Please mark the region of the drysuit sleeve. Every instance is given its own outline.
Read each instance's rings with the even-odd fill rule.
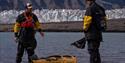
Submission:
[[[101,25],[106,31],[107,27],[107,19],[105,11],[105,9],[101,7],[101,11],[102,11],[101,13],[102,17]]]
[[[92,13],[90,8],[87,8],[85,14],[84,18],[83,19],[83,30],[86,31],[87,31],[90,26],[90,25],[92,21]]]
[[[41,24],[38,19],[36,15],[34,14],[33,18],[35,21],[35,27],[40,33],[42,31]]]
[[[17,33],[18,33],[20,29],[20,25],[19,20],[20,22],[20,16],[18,16],[14,25],[14,32]]]
[[[20,30],[20,26],[21,27],[19,22],[20,20],[20,16],[18,16],[14,25],[14,31],[15,37],[18,37],[18,34]]]

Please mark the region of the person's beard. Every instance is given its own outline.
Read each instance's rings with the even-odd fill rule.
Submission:
[[[88,4],[87,3],[85,7],[87,8],[91,5]]]
[[[87,8],[91,6],[92,2],[86,2],[86,4],[85,8]]]
[[[32,11],[30,11],[26,10],[26,15],[29,16],[31,15]]]

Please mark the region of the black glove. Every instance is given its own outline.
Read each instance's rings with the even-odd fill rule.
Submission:
[[[17,37],[18,39],[19,36],[17,32],[15,33],[15,37]]]
[[[18,33],[14,33],[15,35],[15,42],[18,43],[19,41],[19,37]]]

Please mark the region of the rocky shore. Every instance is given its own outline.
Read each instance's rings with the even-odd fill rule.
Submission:
[[[48,32],[82,32],[83,31],[82,26],[83,22],[81,21],[66,21],[62,22],[56,22],[42,23],[41,26],[43,30],[43,31]],[[125,32],[125,19],[110,19],[112,20],[108,20],[107,23],[107,30],[105,31],[110,32]],[[13,30],[14,24],[0,24],[0,31],[3,32],[12,32]]]

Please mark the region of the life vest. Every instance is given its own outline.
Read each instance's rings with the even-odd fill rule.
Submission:
[[[26,19],[25,21],[21,23],[21,27],[28,28],[33,28],[34,26],[34,22],[32,16],[26,16],[26,13],[24,13],[24,15]]]

